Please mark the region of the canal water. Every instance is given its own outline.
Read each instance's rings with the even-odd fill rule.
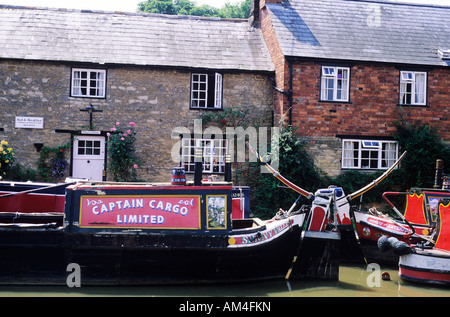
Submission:
[[[66,286],[0,286],[0,297],[113,297],[117,296],[124,297],[149,297],[158,298],[162,297],[179,298],[214,297],[227,298],[265,298],[270,301],[270,298],[335,297],[450,297],[450,288],[424,286],[408,283],[400,280],[398,276],[398,268],[377,267],[356,266],[340,266],[339,281],[293,281],[288,283],[283,280],[233,284],[195,285],[169,286],[141,286],[131,287],[127,286],[107,287],[75,287],[71,288]],[[382,280],[382,273],[388,273],[391,280]]]

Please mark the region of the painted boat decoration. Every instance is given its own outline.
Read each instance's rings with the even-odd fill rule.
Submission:
[[[341,259],[347,261],[356,259],[362,261],[363,257],[360,250],[361,246],[357,231],[354,228],[354,217],[352,208],[349,203],[356,198],[362,195],[376,186],[392,173],[406,155],[405,151],[392,166],[376,179],[362,188],[346,196],[342,188],[334,186],[327,188],[317,190],[314,194],[301,188],[285,178],[260,156],[255,149],[248,144],[249,148],[256,156],[268,169],[272,174],[284,184],[299,194],[312,202],[311,206],[302,206],[302,209],[308,209],[308,217],[306,221],[306,229],[304,232],[303,244],[311,248],[309,254],[316,253],[316,259],[309,261],[312,263],[318,259],[323,259],[328,257],[334,264],[330,266],[330,271],[339,266],[338,264]],[[330,249],[339,250],[338,254],[331,255],[326,252]],[[305,267],[305,259],[300,256],[300,259]],[[296,206],[297,200],[290,209],[291,211]],[[318,245],[321,245],[315,251],[314,248]],[[334,240],[334,244],[330,242]]]
[[[436,233],[433,238],[436,243],[419,243],[411,245],[410,252],[400,256],[399,263],[399,275],[401,279],[409,282],[449,287],[450,285],[450,199],[442,199],[438,205]]]
[[[394,264],[398,263],[398,258],[405,249],[404,245],[415,244],[421,242],[433,242],[433,236],[436,231],[437,219],[439,202],[441,199],[450,198],[450,191],[445,182],[438,182],[442,177],[437,177],[435,183],[435,188],[413,188],[406,192],[385,192],[382,197],[391,207],[397,216],[397,219],[378,212],[374,207],[368,211],[355,210],[354,213],[356,229],[359,237],[364,255],[371,262]],[[404,200],[404,207],[402,212],[395,206],[390,197],[400,198]],[[436,175],[442,175],[443,162],[438,159]],[[393,238],[394,243],[389,243],[385,238]]]

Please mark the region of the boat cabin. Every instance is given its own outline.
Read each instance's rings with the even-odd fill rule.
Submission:
[[[116,232],[125,231],[165,231],[185,233],[193,231],[204,234],[225,233],[232,230],[232,202],[233,188],[230,183],[220,182],[212,182],[207,186],[174,186],[167,184],[139,184],[127,185],[102,183],[80,183],[67,187],[66,194],[65,217],[64,226],[66,231],[75,233],[79,232],[108,231]]]

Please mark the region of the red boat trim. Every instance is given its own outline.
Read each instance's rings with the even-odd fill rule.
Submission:
[[[419,268],[415,268],[408,266],[403,265],[399,265],[399,276],[404,279],[408,280],[426,282],[424,283],[446,284],[450,284],[450,271],[446,271],[434,270]]]
[[[395,235],[399,237],[409,237],[409,236],[411,232],[406,232],[400,233],[399,231],[389,230],[385,228],[378,227],[373,224],[369,223],[365,221],[361,220],[360,223],[363,226],[369,227],[372,229],[380,231],[381,233],[385,233],[391,235]]]

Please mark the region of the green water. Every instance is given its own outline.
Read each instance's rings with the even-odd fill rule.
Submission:
[[[218,297],[264,297],[268,298],[277,297],[286,297],[290,298],[303,297],[450,297],[450,288],[443,288],[417,285],[401,281],[398,276],[398,269],[381,267],[381,272],[387,272],[391,276],[389,281],[382,280],[377,272],[368,271],[362,266],[341,266],[339,274],[339,281],[295,281],[288,283],[283,280],[234,284],[197,285],[165,286],[140,286],[132,287],[126,286],[108,287],[79,287],[70,288],[66,286],[0,286],[0,297],[94,297],[98,296],[107,297],[115,296],[126,297]]]

